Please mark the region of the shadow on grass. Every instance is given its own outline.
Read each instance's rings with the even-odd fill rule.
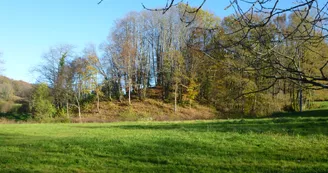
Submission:
[[[32,119],[32,115],[31,114],[23,113],[0,113],[0,118],[4,118],[9,120],[20,121],[26,121],[30,119]]]
[[[126,139],[113,136],[104,137],[96,138],[89,138],[86,136],[81,136],[58,138],[54,138],[47,136],[32,136],[16,134],[8,134],[2,133],[0,136],[0,147],[3,147],[3,152],[0,156],[0,170],[7,172],[326,172],[324,165],[327,160],[321,155],[315,152],[316,146],[307,150],[301,150],[297,147],[287,152],[283,152],[285,148],[289,144],[281,145],[276,145],[275,141],[259,146],[263,139],[252,139],[245,143],[242,142],[247,139],[237,135],[227,139],[196,142],[190,139],[186,140],[177,137],[147,138],[136,138],[136,140]],[[302,159],[302,163],[295,164],[302,153],[310,157]],[[281,167],[281,161],[293,164]],[[314,160],[317,164],[312,164]],[[39,166],[44,164],[44,168]]]
[[[16,172],[36,172],[38,164],[57,166],[45,171],[46,172],[59,172],[58,168],[63,169],[61,172],[71,171],[80,165],[84,165],[79,172],[92,172],[96,171],[105,172],[111,171],[111,167],[118,169],[112,172],[162,172],[163,168],[168,170],[164,172],[198,172],[206,170],[205,172],[214,172],[218,169],[231,169],[229,164],[236,158],[241,158],[248,159],[249,153],[226,149],[225,148],[218,150],[216,145],[209,143],[199,143],[191,141],[185,141],[181,139],[163,137],[158,139],[152,139],[152,138],[136,140],[114,138],[103,139],[100,141],[91,140],[87,137],[59,138],[52,138],[48,136],[31,136],[25,135],[0,133],[0,147],[7,147],[9,151],[0,156],[0,171],[3,164],[8,169],[7,172],[12,172],[13,168],[21,170]],[[223,156],[229,161],[222,160],[224,163],[219,162]],[[263,165],[261,169],[266,170],[268,165]],[[19,165],[15,162],[19,158]],[[246,172],[250,167],[245,167]],[[212,164],[208,165],[209,161]]]
[[[141,129],[164,130],[178,130],[187,131],[210,132],[234,132],[243,134],[246,133],[256,133],[260,134],[265,133],[275,133],[291,135],[304,135],[302,136],[311,135],[328,135],[328,129],[327,131],[328,121],[326,120],[307,120],[302,122],[300,121],[295,121],[287,119],[276,119],[278,120],[266,121],[250,121],[246,120],[244,121],[225,123],[227,122],[220,122],[202,123],[190,124],[168,125],[129,125],[121,126],[118,128],[127,129]]]
[[[318,110],[316,111],[311,111],[300,113],[292,113],[276,114],[269,118],[251,119],[226,120],[208,121],[204,121],[189,123],[153,123],[151,122],[147,124],[141,123],[134,123],[122,125],[96,126],[76,126],[79,128],[89,128],[93,129],[106,128],[116,128],[130,130],[172,130],[185,131],[208,132],[231,132],[243,134],[246,133],[256,133],[258,134],[269,133],[291,135],[300,135],[304,136],[313,135],[324,135],[328,136],[328,115],[327,117],[328,110]]]
[[[274,113],[271,117],[275,118],[280,117],[296,117],[294,118],[299,117],[328,117],[328,110],[308,110],[310,111],[299,112],[295,112],[279,113]]]

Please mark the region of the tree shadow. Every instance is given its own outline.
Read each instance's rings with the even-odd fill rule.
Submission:
[[[0,113],[0,118],[4,118],[9,120],[20,121],[26,121],[30,119],[32,119],[32,115],[31,114],[23,113]]]
[[[202,123],[190,124],[166,125],[130,125],[120,126],[117,128],[126,129],[140,129],[163,130],[173,130],[186,131],[209,132],[233,132],[242,134],[247,133],[255,133],[259,134],[268,133],[272,133],[292,135],[301,135],[305,136],[310,135],[328,135],[328,123],[327,119],[315,119],[317,120],[307,119],[299,120],[287,119],[282,119],[263,120],[259,121],[259,120],[254,121],[246,120],[223,122],[220,121],[216,122],[210,122]]]
[[[185,131],[208,132],[233,132],[242,134],[247,133],[255,133],[259,134],[270,133],[292,135],[300,135],[304,136],[313,135],[324,135],[328,136],[328,110],[315,110],[299,113],[279,113],[275,114],[268,118],[250,119],[223,120],[209,121],[202,121],[190,123],[187,122],[183,123],[153,123],[151,122],[147,124],[143,123],[134,123],[122,125],[94,126],[75,126],[78,128],[92,128],[96,129],[101,128],[115,128],[131,130],[172,130]]]
[[[310,111],[297,112],[275,113],[271,116],[272,118],[285,117],[297,118],[298,117],[328,117],[328,110],[308,110]]]
[[[130,130],[175,130],[179,131],[212,132],[233,132],[242,134],[249,133],[255,133],[259,134],[270,133],[292,135],[300,135],[304,136],[313,135],[324,135],[328,136],[328,118],[291,118],[285,117],[283,118],[257,119],[226,120],[220,120],[207,122],[183,123],[158,123],[117,125],[101,126],[75,126],[78,128],[88,128],[92,129],[107,128],[116,128]]]
[[[136,138],[136,140],[131,140],[117,137],[101,138],[103,140],[91,140],[85,136],[65,137],[33,136],[17,134],[10,134],[0,133],[0,146],[8,148],[6,153],[0,156],[0,168],[3,167],[5,172],[39,172],[41,168],[45,172],[106,172],[110,171],[117,172],[164,172],[208,172],[239,172],[281,172],[281,168],[278,164],[281,160],[289,162],[297,161],[300,150],[291,150],[292,154],[285,152],[276,152],[283,151],[285,146],[273,143],[269,143],[266,150],[261,150],[257,140],[251,140],[241,146],[239,142],[246,139],[233,135],[228,139],[215,141],[211,140],[207,141],[202,141],[186,140],[175,137],[164,137],[152,139]],[[303,165],[285,167],[283,172],[311,172],[311,169],[316,168],[317,172],[323,172],[324,167],[321,166],[326,162],[320,160],[319,164],[312,166],[306,171]],[[315,152],[305,151],[314,156],[303,162],[312,163],[312,159],[319,159]],[[271,162],[276,164],[262,164],[256,163],[258,159],[266,163]],[[269,148],[275,147],[274,151]],[[41,163],[44,167],[40,168]]]

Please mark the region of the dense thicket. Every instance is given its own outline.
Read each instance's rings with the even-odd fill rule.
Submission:
[[[69,110],[76,110],[81,117],[81,105],[87,102],[97,102],[97,109],[99,113],[99,100],[127,100],[129,104],[133,104],[133,99],[142,100],[150,96],[149,91],[155,90],[160,91],[157,97],[165,102],[174,103],[174,110],[178,110],[178,104],[192,107],[195,102],[213,106],[222,114],[231,115],[242,115],[265,116],[275,111],[290,110],[299,110],[310,105],[312,99],[312,89],[316,87],[307,81],[315,81],[315,79],[309,79],[300,74],[301,69],[312,76],[324,74],[328,72],[319,68],[328,60],[324,55],[328,49],[326,42],[322,41],[316,43],[306,44],[301,40],[293,39],[287,39],[283,42],[277,41],[296,26],[300,16],[292,13],[288,16],[282,15],[273,19],[266,25],[259,29],[248,32],[248,27],[242,27],[234,15],[221,19],[209,12],[200,10],[191,24],[187,26],[180,18],[193,18],[194,14],[189,16],[184,13],[187,6],[180,5],[164,13],[147,11],[129,13],[124,18],[117,20],[108,37],[106,42],[101,45],[101,50],[97,51],[95,45],[88,45],[81,54],[74,52],[73,46],[63,45],[52,48],[43,57],[44,61],[38,69],[44,82],[46,82],[51,90],[53,105],[63,114],[69,114]],[[252,19],[261,21],[265,14],[252,14]],[[303,32],[296,32],[293,36],[302,37]],[[314,31],[306,34],[320,34]]]

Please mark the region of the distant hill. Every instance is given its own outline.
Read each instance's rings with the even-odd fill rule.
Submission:
[[[26,112],[28,111],[29,103],[28,101],[31,95],[33,87],[33,85],[27,82],[19,80],[14,80],[4,76],[0,76],[0,114],[13,113],[22,112]]]
[[[11,94],[14,98],[15,96],[14,100],[20,99],[24,99],[28,98],[30,94],[33,87],[33,85],[27,82],[21,80],[17,80],[11,79],[5,76],[0,76],[0,90],[1,96],[0,96],[2,100],[8,100]]]

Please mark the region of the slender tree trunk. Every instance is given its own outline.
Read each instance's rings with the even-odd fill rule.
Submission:
[[[99,91],[97,91],[97,113],[100,113],[100,104]]]
[[[299,101],[300,103],[299,102],[300,108],[300,112],[304,111],[303,110],[303,91],[301,87],[299,92],[300,96],[300,100]]]
[[[128,82],[129,80],[128,87],[128,97],[129,105],[131,105],[131,81],[129,78]]]
[[[299,111],[302,112],[303,102],[303,94],[302,87],[302,83],[301,79],[302,79],[301,73],[299,73]],[[303,56],[301,50],[297,49],[298,57],[298,70],[301,71],[301,57]]]
[[[81,123],[82,123],[81,110],[80,104],[79,100],[77,96],[75,96],[76,101],[78,110],[78,114],[80,122]]]
[[[78,105],[78,111],[79,115],[80,123],[82,123],[81,110],[80,105]]]
[[[298,91],[295,91],[295,85],[293,82],[292,87],[292,100],[293,110],[297,111],[297,93],[296,92]]]
[[[107,92],[108,95],[107,95],[110,101],[112,100],[112,96],[111,83],[108,79],[107,82],[107,88],[108,92],[107,90],[108,94]]]
[[[67,118],[69,118],[69,104],[67,99],[66,106],[66,110]]]
[[[176,114],[177,110],[177,95],[178,89],[178,85],[176,82],[175,87],[175,100],[174,111]]]
[[[255,114],[256,113],[257,101],[257,94],[255,94],[254,99],[252,110],[252,112],[250,113]]]

